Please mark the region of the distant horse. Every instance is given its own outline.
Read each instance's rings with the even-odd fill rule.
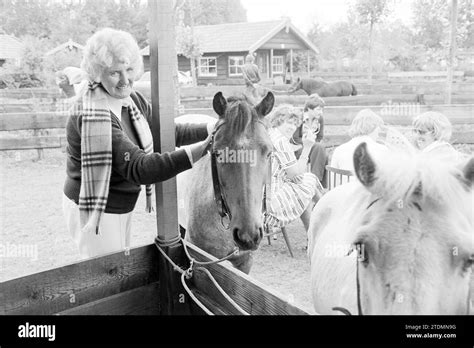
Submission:
[[[272,110],[274,103],[274,96],[270,92],[255,106],[244,97],[231,97],[226,100],[219,91],[213,98],[213,107],[219,118],[215,126],[211,153],[215,155],[214,161],[209,154],[197,162],[191,170],[181,173],[178,177],[178,199],[180,211],[179,218],[180,225],[186,228],[186,239],[217,258],[222,258],[232,253],[236,245],[240,250],[239,255],[229,260],[233,266],[248,274],[252,264],[252,251],[257,249],[263,235],[263,222],[262,215],[264,184],[269,180],[270,166],[269,156],[272,150],[272,145],[263,118]]]
[[[292,85],[289,89],[289,93],[293,93],[300,89],[302,89],[309,95],[316,93],[321,97],[329,97],[357,95],[357,91],[355,86],[351,82],[345,81],[330,82],[326,82],[320,78],[316,79],[302,78],[298,77],[296,81]]]
[[[309,242],[308,252],[311,263],[311,283],[315,312],[322,314],[363,314],[444,315],[468,313],[470,306],[470,279],[474,257],[473,194],[474,170],[474,158],[460,165],[446,162],[425,153],[408,155],[371,152],[366,143],[361,143],[354,152],[355,172],[359,181],[339,186],[325,194],[313,210],[308,234]]]

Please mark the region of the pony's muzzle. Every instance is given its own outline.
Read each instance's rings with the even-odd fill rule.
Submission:
[[[258,247],[263,237],[263,229],[261,225],[260,226],[256,226],[252,228],[243,228],[235,225],[232,229],[233,235],[234,240],[241,250],[256,250]]]

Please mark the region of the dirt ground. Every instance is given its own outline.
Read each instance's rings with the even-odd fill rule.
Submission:
[[[0,153],[0,240],[4,247],[11,245],[19,245],[30,250],[27,257],[0,257],[0,282],[10,279],[76,262],[79,260],[79,255],[72,240],[67,232],[62,213],[62,188],[65,177],[65,154],[59,150],[44,150],[44,159],[36,161],[37,155],[36,150]],[[287,227],[295,258],[291,258],[282,236],[268,244],[267,239],[263,240],[259,249],[255,254],[255,261],[250,275],[280,293],[282,297],[295,303],[309,312],[313,312],[311,300],[309,278],[309,265],[304,248],[306,244],[306,236],[301,221],[297,221]],[[153,243],[156,232],[155,215],[144,213],[144,198],[140,197],[134,216],[131,243],[133,247]]]

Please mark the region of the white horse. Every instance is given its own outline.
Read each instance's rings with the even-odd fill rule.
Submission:
[[[308,253],[311,264],[311,283],[315,312],[322,314],[415,314],[430,315],[467,314],[470,308],[470,279],[474,254],[473,192],[474,170],[474,157],[460,165],[440,160],[435,155],[423,153],[375,152],[363,142],[354,151],[354,167],[358,180],[335,188],[322,197],[312,212],[308,237],[309,242]]]

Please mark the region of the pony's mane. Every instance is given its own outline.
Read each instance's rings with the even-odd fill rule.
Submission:
[[[373,156],[376,167],[377,178],[375,191],[386,193],[386,199],[391,203],[400,199],[407,200],[416,192],[422,200],[430,199],[445,208],[449,208],[463,215],[472,219],[473,210],[472,190],[462,182],[462,170],[467,161],[457,162],[449,159],[446,155],[433,152],[407,151],[388,147],[388,151],[380,151]]]
[[[226,125],[226,134],[230,137],[239,136],[243,134],[252,124],[258,120],[258,116],[251,101],[244,95],[238,95],[227,98],[227,103],[228,103],[225,114]]]

